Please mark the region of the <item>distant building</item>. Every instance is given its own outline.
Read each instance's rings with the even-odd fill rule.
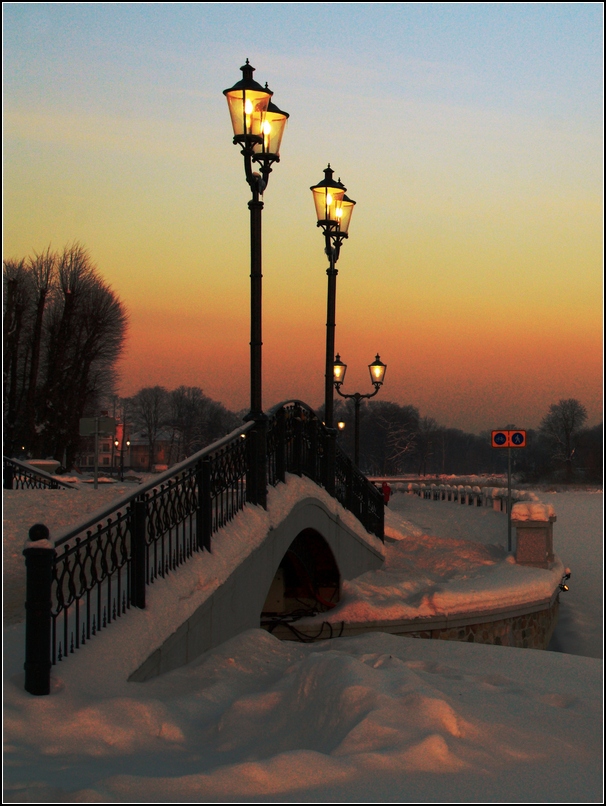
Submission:
[[[148,438],[146,432],[142,431],[133,433],[130,438],[130,462],[129,467],[136,471],[148,471],[150,467],[150,450]],[[166,469],[171,463],[171,451],[174,445],[175,437],[173,431],[160,431],[155,442],[154,455],[151,462],[151,469],[160,472]]]

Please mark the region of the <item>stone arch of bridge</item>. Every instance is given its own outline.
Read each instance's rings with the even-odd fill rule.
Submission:
[[[341,574],[334,554],[325,538],[316,529],[306,528],[298,533],[282,557],[276,570],[260,614],[261,626],[271,631],[272,627],[283,620],[310,615],[331,609],[339,602],[341,590]]]
[[[260,627],[260,617],[273,581],[284,557],[301,534],[306,545],[310,546],[312,533],[318,546],[325,542],[327,548],[317,551],[329,566],[327,549],[334,560],[333,581],[338,573],[339,593],[342,579],[352,579],[367,571],[381,567],[383,560],[383,546],[376,537],[348,524],[336,511],[319,498],[310,495],[298,501],[285,512],[274,527],[270,527],[264,540],[247,555],[242,557],[224,582],[181,624],[175,623],[175,632],[163,641],[141,666],[129,676],[129,680],[140,682],[190,662],[203,653],[245,630]]]

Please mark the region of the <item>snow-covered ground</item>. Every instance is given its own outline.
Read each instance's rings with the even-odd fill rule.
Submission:
[[[571,591],[561,597],[562,629],[558,629],[557,648],[576,655],[371,634],[308,645],[283,643],[261,630],[248,631],[183,668],[142,684],[128,683],[115,672],[109,631],[54,670],[52,696],[36,698],[23,692],[23,625],[16,601],[5,620],[5,801],[17,802],[602,802],[601,713],[602,494],[565,493],[540,497],[555,508],[558,519],[554,531],[556,552],[572,570]],[[394,549],[415,537],[431,551],[415,553],[416,562],[434,555],[434,563],[422,573],[459,573],[474,551],[501,562],[506,538],[506,517],[488,510],[395,495],[387,518]],[[40,519],[58,530],[78,496],[90,498],[90,491],[49,491],[45,494],[16,491],[5,498],[6,604],[17,592],[23,562],[20,552],[27,525]],[[111,496],[122,493],[113,484]]]

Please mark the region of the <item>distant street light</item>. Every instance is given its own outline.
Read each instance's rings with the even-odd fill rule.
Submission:
[[[340,388],[344,381],[347,367],[342,361],[338,353],[333,365],[333,382],[337,392],[341,397],[354,400],[355,424],[354,453],[354,461],[356,466],[359,466],[359,435],[360,405],[362,399],[368,399],[373,397],[378,393],[380,388],[383,384],[386,370],[386,366],[380,359],[379,353],[375,359],[369,366],[369,370],[371,381],[375,388],[374,392],[365,394],[360,393],[346,394],[342,393]]]
[[[247,495],[250,502],[266,506],[265,419],[262,406],[262,217],[263,203],[260,199],[267,187],[273,163],[279,162],[279,151],[288,115],[271,102],[272,92],[267,86],[263,87],[253,79],[254,68],[247,61],[241,69],[243,76],[234,86],[224,91],[228,104],[234,134],[233,143],[240,146],[244,161],[245,175],[253,196],[248,203],[250,214],[251,260],[251,327],[250,350],[250,410],[244,419],[256,421],[255,456],[251,458],[254,469],[247,480]],[[260,173],[252,170],[254,162],[260,166]]]
[[[125,444],[123,438],[121,447],[120,445],[120,441],[115,438],[114,443],[115,448],[119,451],[120,457],[120,481],[124,481],[124,453],[130,446],[130,440],[126,440]]]

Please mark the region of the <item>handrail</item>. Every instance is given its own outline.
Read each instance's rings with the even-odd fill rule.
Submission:
[[[150,491],[161,486],[165,482],[170,480],[180,473],[188,469],[204,458],[210,456],[232,441],[237,437],[250,431],[255,423],[249,422],[231,432],[227,435],[168,469],[164,471],[151,481],[137,487],[135,491],[127,493],[111,502],[111,504],[92,513],[84,519],[63,532],[54,542],[57,547],[76,535],[108,517],[118,510],[122,509],[136,499],[140,498]]]
[[[51,668],[132,607],[145,608],[146,589],[198,553],[211,550],[211,537],[249,503],[266,507],[267,484],[274,486],[286,480],[286,472],[307,476],[331,494],[380,540],[384,539],[383,496],[335,444],[335,430],[326,428],[314,411],[302,401],[290,400],[274,406],[263,418],[245,424],[136,489],[63,531],[54,542],[30,540],[24,551],[27,569],[26,690],[37,695],[48,693]],[[35,530],[41,540],[44,528]]]
[[[15,475],[15,469],[18,469],[28,481],[20,480],[22,487],[28,486],[37,487],[39,482],[40,488],[55,489],[62,487],[69,489],[76,489],[73,485],[59,480],[50,474],[27,463],[16,459],[3,456],[4,485],[4,489],[13,489],[12,485]],[[11,484],[8,485],[9,475]]]

